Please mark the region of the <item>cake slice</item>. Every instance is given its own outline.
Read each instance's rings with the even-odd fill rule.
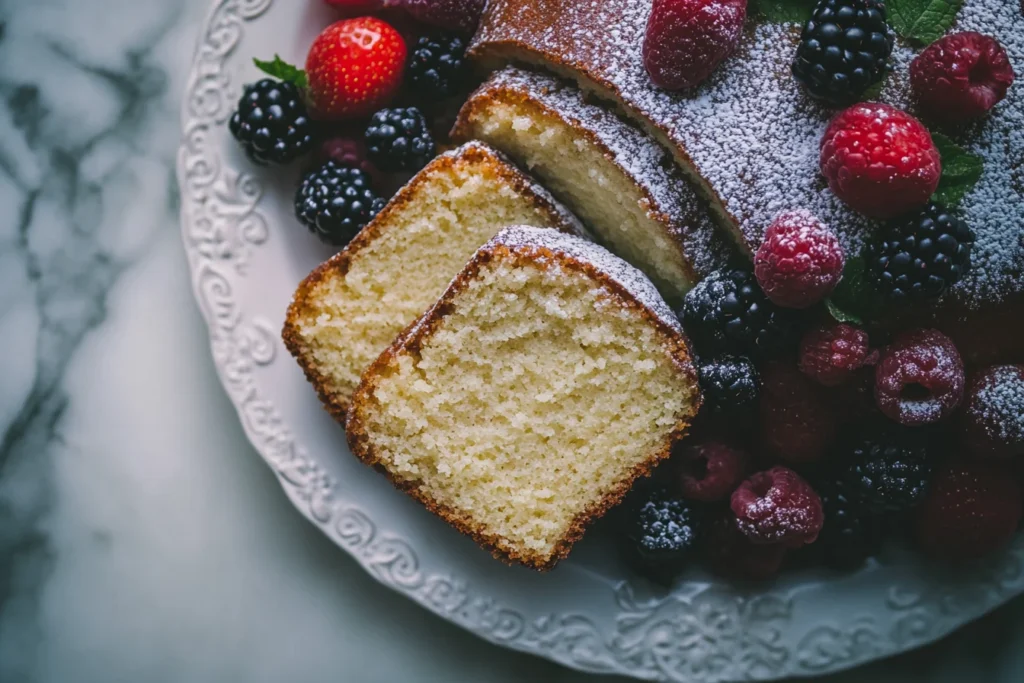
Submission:
[[[716,229],[706,202],[700,199],[661,145],[605,108],[587,101],[578,88],[542,73],[509,68],[496,73],[472,95],[461,110],[452,135],[455,140],[479,139],[488,143],[534,174],[553,194],[586,223],[598,241],[647,274],[670,303],[678,306],[686,292],[709,272],[724,265],[732,250]]]
[[[635,479],[668,455],[673,441],[684,434],[701,401],[690,353],[678,322],[645,275],[598,245],[548,229],[511,226],[480,249],[439,300],[370,367],[354,397],[346,426],[351,451],[368,464],[381,467],[397,486],[502,559],[545,570],[564,558],[589,523],[620,500]]]
[[[506,225],[530,223],[572,232],[583,230],[577,220],[533,181],[482,143],[470,143],[437,158],[412,179],[377,217],[360,232],[344,250],[314,270],[297,288],[286,318],[282,337],[331,414],[343,421],[350,397],[363,372],[403,329],[431,305],[479,247]]]

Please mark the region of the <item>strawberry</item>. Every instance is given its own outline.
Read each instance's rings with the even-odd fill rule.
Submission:
[[[740,40],[747,10],[747,0],[654,0],[646,31],[642,52],[644,65],[653,83],[662,88],[673,90],[693,87],[706,79],[722,61],[734,51]]]

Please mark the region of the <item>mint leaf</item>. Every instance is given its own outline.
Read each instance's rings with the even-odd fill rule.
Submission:
[[[758,0],[756,7],[758,13],[768,21],[779,23],[787,23],[792,22],[802,25],[811,18],[816,0]]]
[[[272,62],[264,61],[257,59],[253,60],[257,68],[269,75],[282,81],[291,83],[302,89],[308,88],[308,81],[306,72],[282,60],[280,56],[275,54],[275,58]]]
[[[933,132],[932,137],[940,154],[942,162],[942,172],[937,190],[933,196],[933,200],[951,207],[959,204],[967,193],[976,185],[983,173],[983,158],[965,150],[944,134]]]
[[[898,34],[905,38],[927,44],[939,39],[950,29],[964,0],[889,0],[887,4],[890,21]]]
[[[883,299],[867,272],[867,262],[863,256],[857,256],[847,260],[841,281],[826,302],[826,306],[832,316],[839,322],[849,322],[860,324],[864,321],[877,317],[883,307]]]

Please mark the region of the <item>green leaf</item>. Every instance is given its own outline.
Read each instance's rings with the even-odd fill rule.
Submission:
[[[811,18],[816,0],[757,0],[757,12],[768,21],[780,23],[794,22],[802,25]]]
[[[933,133],[932,137],[939,151],[942,162],[942,172],[937,190],[932,199],[947,206],[957,206],[967,193],[976,185],[983,173],[983,159],[959,146],[945,134]]]
[[[260,70],[273,77],[283,81],[291,83],[302,89],[308,88],[308,81],[306,72],[282,60],[280,56],[275,54],[275,58],[272,62],[264,61],[257,59],[253,60],[255,64]]]
[[[887,4],[890,21],[898,34],[905,38],[927,44],[939,39],[950,29],[964,0],[890,0]]]
[[[849,322],[857,324],[876,317],[883,308],[883,299],[867,272],[867,262],[863,256],[857,256],[847,260],[842,279],[826,303],[829,313],[839,322]]]
[[[878,82],[866,89],[860,98],[863,101],[877,101],[880,97],[886,83],[887,78],[887,74],[885,74]]]

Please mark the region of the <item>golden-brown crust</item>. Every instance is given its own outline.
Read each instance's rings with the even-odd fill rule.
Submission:
[[[560,121],[598,150],[613,167],[620,169],[624,176],[629,177],[629,173],[619,164],[614,153],[595,132],[569,119],[567,115],[554,109],[520,89],[485,83],[472,94],[460,111],[451,133],[452,140],[467,141],[473,139],[473,122],[483,117],[485,110],[494,105],[507,104],[535,109],[540,114]],[[661,225],[669,243],[673,245],[685,272],[686,279],[691,283],[697,283],[702,277],[695,270],[682,244],[674,235],[683,231],[686,224],[699,224],[701,219],[695,206],[690,215],[675,217],[657,209],[659,203],[645,186],[632,181],[632,185],[646,200],[648,207],[647,215]]]
[[[681,372],[685,374],[696,390],[690,414],[682,415],[660,449],[624,475],[615,488],[576,517],[549,557],[520,552],[501,538],[489,533],[468,516],[437,502],[420,490],[418,482],[399,479],[385,469],[386,476],[399,489],[405,492],[499,559],[508,563],[519,563],[540,571],[549,570],[567,556],[575,542],[581,538],[589,525],[621,501],[638,477],[649,475],[658,463],[669,456],[673,443],[685,435],[701,404],[696,371],[685,337],[640,302],[621,284],[590,263],[556,251],[533,246],[510,246],[498,244],[482,248],[449,286],[438,302],[417,321],[410,325],[364,374],[360,385],[354,393],[346,424],[346,432],[351,451],[367,465],[376,466],[380,464],[375,448],[363,425],[366,411],[370,410],[378,380],[392,368],[400,355],[415,355],[453,309],[456,297],[465,290],[485,265],[496,259],[510,259],[513,263],[541,268],[558,266],[562,268],[580,270],[601,283],[609,294],[622,305],[639,314],[658,331],[664,345]]]
[[[536,210],[547,217],[549,224],[567,233],[578,233],[580,228],[571,216],[540,193],[539,188],[531,179],[496,151],[482,143],[474,142],[436,158],[405,185],[376,217],[360,231],[344,249],[316,268],[299,284],[287,311],[281,339],[316,391],[326,410],[339,422],[344,423],[350,401],[332,388],[330,378],[318,368],[299,332],[299,322],[315,303],[315,290],[320,283],[330,278],[344,277],[357,255],[368,247],[388,229],[391,217],[404,210],[434,174],[447,172],[461,165],[476,165],[479,171],[494,174],[523,197],[530,197]]]

